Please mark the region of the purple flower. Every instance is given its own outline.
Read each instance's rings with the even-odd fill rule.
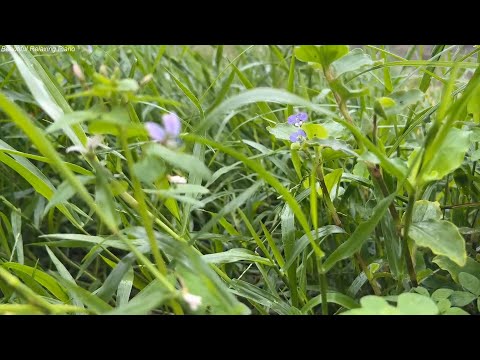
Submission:
[[[308,115],[304,112],[300,112],[296,114],[294,114],[288,117],[288,124],[293,125],[299,127],[305,122],[307,121],[308,117]]]
[[[161,142],[167,145],[176,143],[176,142],[181,130],[181,124],[180,120],[177,115],[173,113],[162,115],[163,127],[155,122],[146,122],[145,127],[150,136],[152,140]]]
[[[173,137],[177,137],[180,133],[181,128],[181,124],[180,120],[176,114],[174,113],[167,113],[169,114],[164,114],[162,117],[163,124],[165,129],[167,133]]]
[[[289,138],[290,138],[290,141],[295,142],[300,142],[304,139],[306,138],[306,134],[304,130],[301,129],[291,134]]]
[[[161,141],[165,140],[165,131],[161,126],[154,122],[147,122],[146,121],[145,126],[151,138],[156,141]]]

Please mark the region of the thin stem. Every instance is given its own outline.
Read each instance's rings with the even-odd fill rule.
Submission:
[[[417,279],[411,255],[408,244],[408,235],[412,219],[413,211],[413,207],[416,200],[416,193],[415,191],[409,194],[409,200],[406,211],[405,216],[404,232],[403,236],[404,242],[404,255],[407,266],[408,273],[413,286],[418,286]]]
[[[150,245],[153,255],[159,271],[164,275],[167,273],[166,266],[158,247],[153,230],[153,225],[151,216],[149,216],[146,206],[144,194],[139,180],[133,171],[134,165],[132,154],[128,145],[128,141],[124,131],[123,132],[120,128],[119,135],[122,147],[126,158],[129,171],[133,186],[136,200],[139,203],[137,208],[142,220]]]

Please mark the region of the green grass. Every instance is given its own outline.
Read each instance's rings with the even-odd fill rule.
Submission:
[[[75,51],[61,52],[22,51],[14,47],[0,55],[0,314],[474,314],[480,313],[480,279],[479,238],[480,184],[477,163],[480,158],[480,80],[478,48],[441,45],[430,48],[412,46],[406,53],[393,46],[366,46],[360,49],[345,46],[143,46],[124,46],[74,46]],[[174,111],[183,126],[177,142],[154,143],[143,124],[147,122],[162,124],[162,115]],[[287,124],[288,116],[306,111],[309,120],[302,126],[308,138],[293,144],[288,136],[299,129]],[[174,175],[185,177],[187,184],[169,183]],[[91,146],[92,137],[103,139],[100,146]]]

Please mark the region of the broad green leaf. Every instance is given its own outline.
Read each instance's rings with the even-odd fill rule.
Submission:
[[[267,131],[271,134],[277,139],[290,141],[290,135],[298,131],[298,130],[299,129],[292,125],[281,123],[273,127],[268,126],[266,127]]]
[[[445,289],[441,288],[443,289],[438,289],[433,293],[431,297],[433,300],[438,302],[439,301],[443,299],[447,299],[451,296],[450,295],[455,291],[450,289]]]
[[[470,315],[469,313],[460,308],[456,307],[451,307],[443,314],[446,315]]]
[[[344,56],[348,53],[349,49],[348,45],[322,45],[318,46],[312,45],[303,45],[295,48],[295,56],[301,61],[308,62],[312,62],[321,64],[323,68],[328,68],[332,62]]]
[[[324,264],[326,271],[330,269],[339,261],[350,257],[358,251],[374,230],[376,226],[388,208],[388,207],[395,197],[395,192],[386,198],[381,200],[374,209],[370,219],[360,224],[355,230],[348,240],[341,244],[326,260]]]
[[[422,183],[427,183],[432,181],[439,180],[459,167],[463,162],[467,151],[470,145],[470,132],[451,127],[441,147],[434,153],[432,160],[423,165],[421,172],[417,177]]]
[[[373,61],[369,55],[365,54],[363,50],[359,48],[354,49],[344,56],[335,61],[331,64],[334,74],[336,78],[340,76],[345,73],[355,71],[367,65],[372,65]]]
[[[453,306],[463,307],[469,304],[478,297],[475,296],[475,295],[469,292],[461,291],[455,291],[450,295],[449,299],[451,302]]]
[[[467,112],[473,116],[473,120],[477,123],[479,123],[480,121],[480,88],[477,88],[476,92],[474,93],[470,99],[467,104]]]
[[[161,177],[165,175],[166,169],[165,165],[162,159],[159,158],[148,153],[143,159],[139,161],[134,164],[133,170],[135,174],[139,179],[141,181],[147,184],[151,184]]]
[[[257,255],[251,251],[244,249],[239,248],[237,249],[231,249],[225,252],[203,255],[202,258],[206,263],[218,264],[231,263],[240,261],[255,262],[266,265],[271,266],[275,265],[267,259]]]
[[[437,302],[437,306],[440,313],[443,314],[448,311],[451,307],[451,303],[448,299],[444,298],[445,299],[442,299]]]
[[[400,310],[391,305],[384,299],[380,297],[372,295],[369,295],[362,297],[360,301],[361,307],[352,309],[340,314],[344,315],[401,315]]]
[[[315,138],[322,139],[326,138],[328,137],[328,133],[325,127],[320,124],[304,123],[301,127],[305,132],[307,136],[308,139],[311,140]]]
[[[460,266],[464,266],[467,258],[465,246],[465,240],[459,232],[457,228],[453,223],[443,220],[436,220],[430,219],[430,220],[412,223],[409,232],[409,236],[418,246],[430,248],[435,255],[442,255],[449,258]]]
[[[437,315],[439,312],[438,308],[434,301],[428,297],[419,294],[411,293],[404,293],[398,296],[397,308],[404,314],[407,315]]]
[[[384,107],[385,114],[388,116],[398,114],[402,111],[407,107],[416,103],[422,99],[424,95],[419,89],[415,89],[405,91],[403,90],[391,93],[388,98],[394,101],[394,105]]]
[[[435,220],[440,220],[443,215],[438,202],[432,202],[425,200],[419,200],[414,203],[412,218],[412,222],[415,223],[424,221]]]
[[[201,177],[204,179],[209,179],[211,176],[211,171],[206,167],[204,163],[197,158],[192,155],[176,152],[170,149],[159,144],[153,144],[147,148],[147,154],[154,156],[157,156],[161,158],[172,165],[190,173]]]
[[[470,274],[465,272],[461,272],[458,277],[460,285],[466,290],[467,290],[477,296],[480,296],[480,280],[476,277]]]
[[[447,257],[443,256],[437,256],[431,261],[438,265],[442,269],[448,271],[454,280],[454,281],[458,282],[458,276],[460,272],[465,272],[475,276],[475,277],[480,278],[480,263],[469,257],[467,257],[465,266],[460,266],[458,265]]]

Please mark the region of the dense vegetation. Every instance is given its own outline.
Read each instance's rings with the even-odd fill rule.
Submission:
[[[459,46],[409,47],[405,53],[391,46],[327,46],[68,46],[65,51],[42,51],[42,47],[2,47],[0,54],[0,314],[478,314],[480,310],[480,271],[479,244],[480,178],[477,163],[480,158],[480,97],[479,48]]]

